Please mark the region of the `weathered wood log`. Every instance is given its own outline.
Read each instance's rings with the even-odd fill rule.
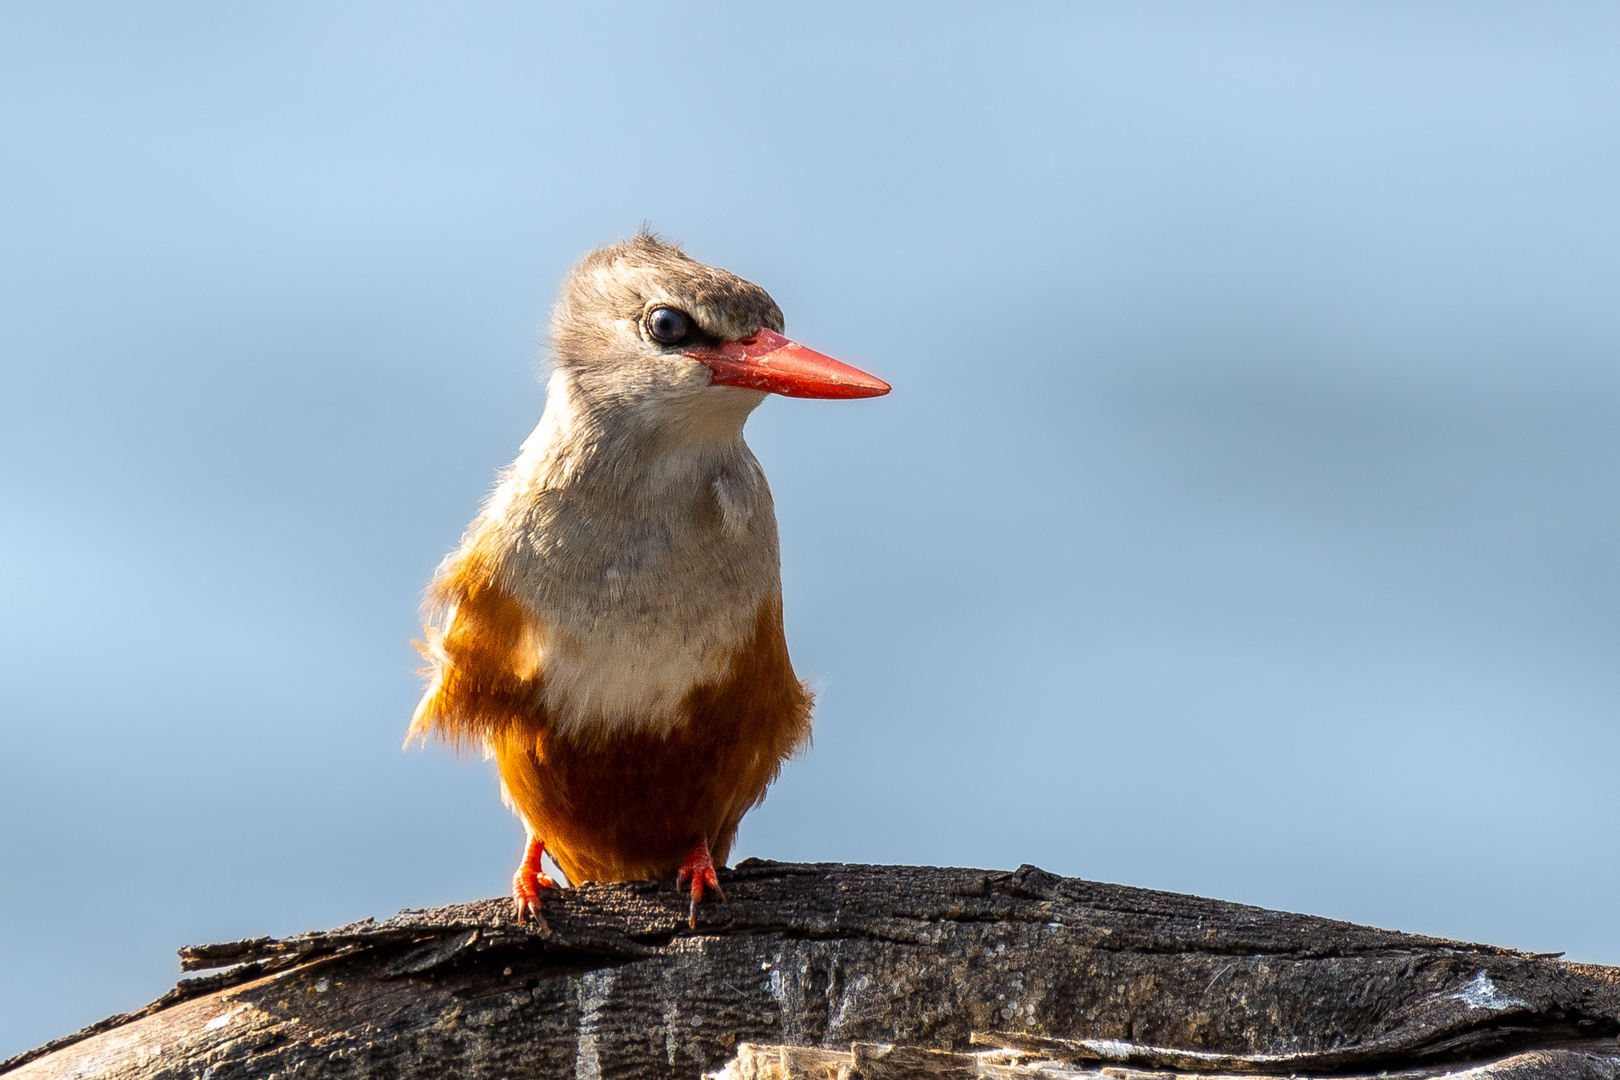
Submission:
[[[1059,878],[1028,865],[1010,874],[961,869],[779,864],[750,860],[720,875],[730,902],[703,908],[699,927],[688,928],[685,901],[667,884],[586,885],[545,900],[546,929],[515,925],[506,900],[479,901],[280,940],[264,938],[181,950],[184,969],[225,969],[185,981],[160,1001],[0,1065],[6,1080],[57,1078],[348,1078],[689,1077],[724,1069],[729,1077],[1027,1076],[1370,1075],[1393,1073],[1620,1079],[1620,970],[1185,896]]]

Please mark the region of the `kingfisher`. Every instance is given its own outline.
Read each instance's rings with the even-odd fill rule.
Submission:
[[[715,868],[725,865],[742,816],[759,804],[786,761],[810,742],[813,695],[793,669],[785,639],[777,525],[769,485],[743,436],[745,421],[769,394],[808,398],[860,398],[888,394],[890,384],[784,337],[783,313],[764,289],[730,272],[702,264],[646,230],[626,241],[593,251],[573,267],[551,316],[550,372],[542,417],[455,548],[434,573],[424,605],[425,688],[407,742],[437,737],[459,747],[481,747],[497,763],[504,800],[522,821],[528,838],[511,886],[517,919],[541,923],[541,891],[557,887],[540,862],[548,852],[571,883],[673,878],[689,891],[691,925],[708,889],[724,900]]]

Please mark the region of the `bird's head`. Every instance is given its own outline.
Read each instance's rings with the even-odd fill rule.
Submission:
[[[730,272],[700,263],[645,231],[630,240],[591,253],[576,266],[564,286],[552,320],[553,363],[578,403],[600,420],[686,441],[732,438],[767,392],[799,397],[848,398],[887,394],[891,386],[872,376],[785,338],[782,311],[762,288]]]

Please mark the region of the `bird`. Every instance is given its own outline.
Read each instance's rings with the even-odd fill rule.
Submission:
[[[516,918],[543,927],[541,891],[560,888],[541,866],[547,852],[572,884],[668,878],[689,891],[691,926],[707,890],[724,901],[715,866],[725,866],[741,817],[761,802],[786,761],[809,745],[813,694],[793,669],[785,639],[778,534],[771,490],[743,435],[745,421],[767,396],[846,399],[887,395],[889,383],[786,338],[781,310],[765,289],[731,272],[705,265],[645,228],[630,239],[590,252],[574,266],[551,313],[548,386],[542,415],[453,551],[435,570],[423,604],[424,691],[410,723],[407,745],[437,737],[460,749],[480,747],[497,765],[503,799],[523,823],[527,840],[511,885]]]

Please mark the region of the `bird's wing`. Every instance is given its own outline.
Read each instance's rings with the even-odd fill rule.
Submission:
[[[441,569],[429,591],[424,641],[415,643],[428,663],[421,673],[429,680],[413,718],[407,742],[439,737],[459,747],[486,744],[497,734],[542,720],[542,681],[539,663],[543,627],[535,613],[501,588],[476,558],[452,557]]]

